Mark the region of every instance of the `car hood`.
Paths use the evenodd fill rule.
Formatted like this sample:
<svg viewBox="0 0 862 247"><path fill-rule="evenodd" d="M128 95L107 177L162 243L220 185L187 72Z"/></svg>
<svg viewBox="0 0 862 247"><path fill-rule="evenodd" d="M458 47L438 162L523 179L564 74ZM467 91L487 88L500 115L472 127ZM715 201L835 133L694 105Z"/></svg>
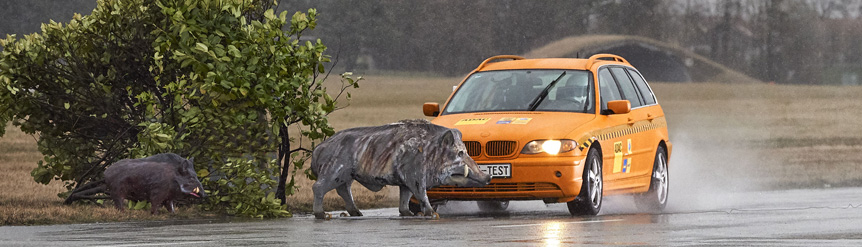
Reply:
<svg viewBox="0 0 862 247"><path fill-rule="evenodd" d="M476 141L483 142L497 140L517 141L519 145L523 145L532 140L549 139L577 138L570 135L572 131L595 118L594 114L562 112L499 112L485 113L467 113L446 115L435 118L432 123L460 130L465 141Z"/></svg>

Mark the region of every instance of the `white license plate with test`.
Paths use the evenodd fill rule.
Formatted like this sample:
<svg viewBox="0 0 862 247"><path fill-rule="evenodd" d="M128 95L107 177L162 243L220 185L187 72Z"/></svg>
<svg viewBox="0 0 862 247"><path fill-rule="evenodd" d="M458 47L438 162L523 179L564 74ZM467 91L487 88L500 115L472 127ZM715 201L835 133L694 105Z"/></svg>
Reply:
<svg viewBox="0 0 862 247"><path fill-rule="evenodd" d="M490 174L492 178L511 178L512 174L511 169L511 164L478 164L480 170L486 174Z"/></svg>

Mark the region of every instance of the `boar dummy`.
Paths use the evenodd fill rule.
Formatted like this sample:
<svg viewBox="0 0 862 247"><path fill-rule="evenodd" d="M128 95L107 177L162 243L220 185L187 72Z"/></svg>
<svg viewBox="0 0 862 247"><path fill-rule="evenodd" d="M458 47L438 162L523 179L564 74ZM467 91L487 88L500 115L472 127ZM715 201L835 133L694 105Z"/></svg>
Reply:
<svg viewBox="0 0 862 247"><path fill-rule="evenodd" d="M125 209L124 199L140 201L148 200L151 204L151 212L157 215L159 207L163 206L172 213L174 212L174 201L186 197L192 197L197 198L206 196L194 169L193 160L188 160L172 153L163 153L140 159L124 159L113 164L104 171L104 178L75 190L66 200L67 205L75 200L88 198L97 193L107 193L114 202L115 207L121 211Z"/></svg>
<svg viewBox="0 0 862 247"><path fill-rule="evenodd" d="M311 168L317 179L313 186L314 199L313 210L315 217L319 219L331 218L323 209L323 198L326 193L334 189L345 202L348 213L352 216L362 216L361 212L355 206L350 188L354 179L371 191L378 191L387 185L400 186L400 200L399 211L401 216L412 216L408 206L411 195L418 200L422 209L421 214L438 218L426 196L426 190L439 185L449 185L465 187L480 187L488 184L491 178L482 172L471 157L467 154L460 131L433 124L425 120L404 120L396 123L381 126L352 128L338 132L316 147L313 152Z"/></svg>

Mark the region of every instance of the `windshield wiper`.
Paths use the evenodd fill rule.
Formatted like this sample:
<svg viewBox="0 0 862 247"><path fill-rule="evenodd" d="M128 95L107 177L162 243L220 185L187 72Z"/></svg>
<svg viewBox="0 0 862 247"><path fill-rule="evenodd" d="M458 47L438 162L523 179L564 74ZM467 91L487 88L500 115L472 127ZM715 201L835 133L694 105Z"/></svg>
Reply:
<svg viewBox="0 0 862 247"><path fill-rule="evenodd" d="M566 75L565 71L545 87L537 97L533 100L531 102L529 106L529 111L535 111L535 110L539 105L546 97L548 95L549 91L562 77Z"/></svg>

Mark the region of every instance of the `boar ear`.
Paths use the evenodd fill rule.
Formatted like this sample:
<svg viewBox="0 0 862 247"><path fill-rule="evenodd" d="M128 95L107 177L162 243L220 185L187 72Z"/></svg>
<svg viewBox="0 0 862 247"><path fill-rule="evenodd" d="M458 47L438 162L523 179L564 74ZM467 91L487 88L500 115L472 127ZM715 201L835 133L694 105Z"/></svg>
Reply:
<svg viewBox="0 0 862 247"><path fill-rule="evenodd" d="M194 161L194 157L192 157L187 160L191 163L195 162Z"/></svg>
<svg viewBox="0 0 862 247"><path fill-rule="evenodd" d="M189 172L192 168L193 170L192 164L190 160L185 160L183 161L182 161L178 170L180 174L188 174L188 170Z"/></svg>
<svg viewBox="0 0 862 247"><path fill-rule="evenodd" d="M441 141L444 146L450 146L454 144L455 140L455 136L453 131L451 130L447 130L443 135Z"/></svg>

